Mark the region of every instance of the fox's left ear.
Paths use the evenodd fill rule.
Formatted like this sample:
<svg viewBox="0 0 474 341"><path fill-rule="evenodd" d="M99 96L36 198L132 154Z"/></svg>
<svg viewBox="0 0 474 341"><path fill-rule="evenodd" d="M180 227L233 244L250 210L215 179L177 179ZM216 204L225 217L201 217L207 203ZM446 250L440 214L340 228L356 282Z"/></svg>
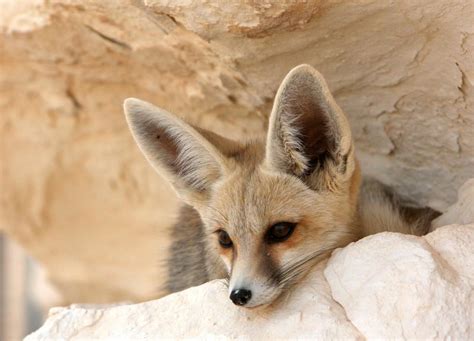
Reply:
<svg viewBox="0 0 474 341"><path fill-rule="evenodd" d="M205 130L194 127L176 116L151 104L137 99L129 98L124 102L124 109L131 132L141 150L154 169L169 181L177 193L185 202L194 206L205 204L213 185L225 174L231 163L227 155L232 154L237 146L234 142Z"/></svg>
<svg viewBox="0 0 474 341"><path fill-rule="evenodd" d="M269 122L266 150L266 164L269 168L291 174L300 178L313 188L329 187L332 179L348 179L353 173L355 166L354 151L349 123L346 117L333 98L323 77L309 65L300 65L290 71L281 84L276 96Z"/></svg>

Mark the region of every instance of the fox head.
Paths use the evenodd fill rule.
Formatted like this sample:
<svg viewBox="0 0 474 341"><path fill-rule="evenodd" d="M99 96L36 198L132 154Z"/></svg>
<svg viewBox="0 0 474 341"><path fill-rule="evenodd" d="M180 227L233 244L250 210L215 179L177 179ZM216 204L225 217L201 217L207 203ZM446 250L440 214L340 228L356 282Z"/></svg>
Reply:
<svg viewBox="0 0 474 341"><path fill-rule="evenodd" d="M322 76L309 65L300 65L289 72L278 90L270 117L266 138L239 143L191 125L164 110L142 101L130 98L124 104L127 120L137 144L154 169L170 182L181 199L198 211L204 224L209 251L228 272L230 298L235 304L247 307L254 307L271 303L286 289L303 277L311 267L335 248L342 246L355 239L356 209L360 178L349 125L345 116L334 100Z"/></svg>

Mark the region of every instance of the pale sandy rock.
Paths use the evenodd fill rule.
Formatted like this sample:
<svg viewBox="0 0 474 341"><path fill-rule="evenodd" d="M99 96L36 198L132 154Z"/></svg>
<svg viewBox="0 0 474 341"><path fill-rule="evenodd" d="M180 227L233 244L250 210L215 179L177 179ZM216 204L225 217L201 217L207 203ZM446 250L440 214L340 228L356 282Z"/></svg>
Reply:
<svg viewBox="0 0 474 341"><path fill-rule="evenodd" d="M214 39L226 33L232 33L249 37L263 37L279 31L301 29L311 20L313 16L318 15L323 9L331 6L330 2L318 0L281 2L257 1L229 1L219 0L205 4L201 1L185 0L144 0L145 5L160 13L165 13L181 23L188 29L207 39Z"/></svg>
<svg viewBox="0 0 474 341"><path fill-rule="evenodd" d="M113 339L118 337L128 339L151 339L172 337L177 338L216 338L220 337L266 339L298 337L303 338L316 337L322 339L361 339L362 336L345 317L343 309L330 297L328 285L323 276L321 269L314 273L302 290L297 291L278 305L272 310L248 310L234 306L228 298L227 289L222 281L215 281L177 293L155 301L132 305L128 305L105 309L57 308L51 310L49 319L41 329L26 339L29 340L47 340L52 338L79 339L95 338L104 339Z"/></svg>
<svg viewBox="0 0 474 341"><path fill-rule="evenodd" d="M447 227L440 228L426 236L425 239L452 268L456 270L462 279L471 285L471 289L474 288L474 257L462 257L462 255L469 255L474 253L474 238L472 228L474 224L468 225L451 225ZM471 318L474 318L474 310L472 312ZM471 303L473 303L474 295L471 299ZM473 310L474 308L474 304L470 305ZM474 326L473 322L470 326Z"/></svg>
<svg viewBox="0 0 474 341"><path fill-rule="evenodd" d="M382 338L435 339L439 338L468 339L474 337L474 326L472 317L474 306L474 268L472 264L474 260L474 225L444 227L425 238L389 233L384 233L371 236L334 253L324 273L329 283L334 299L343 306L350 321L368 338Z"/></svg>
<svg viewBox="0 0 474 341"><path fill-rule="evenodd" d="M474 223L474 178L469 180L459 189L458 194L458 199L456 203L449 207L447 211L441 216L435 220L434 220L432 224L434 228L451 224L467 224Z"/></svg>
<svg viewBox="0 0 474 341"><path fill-rule="evenodd" d="M474 134L473 91L474 2L461 0L381 1L306 1L302 2L165 0L52 0L0 0L0 229L17 239L46 269L67 303L86 302L140 301L156 298L165 275L159 265L167 254L168 228L174 220L177 201L172 191L152 170L139 152L127 128L122 111L123 98L138 97L177 113L200 125L237 139L257 135L264 131L273 96L283 76L294 66L301 63L310 63L324 74L337 100L349 116L354 132L358 154L365 172L380 179L415 201L443 210L455 201L458 187L474 174Z"/></svg>
<svg viewBox="0 0 474 341"><path fill-rule="evenodd" d="M269 308L250 310L234 306L228 298L227 289L222 281L215 281L177 293L155 301L132 305L125 305L109 308L56 308L51 310L49 318L43 327L28 337L27 341L61 338L68 339L153 339L169 337L182 338L226 338L257 339L295 338L338 339L391 338L442 339L450 338L466 340L474 337L473 321L474 293L474 225L443 227L424 238L390 233L383 233L363 239L335 252L327 264L323 262L315 268L311 274L289 294Z"/></svg>
<svg viewBox="0 0 474 341"><path fill-rule="evenodd" d="M0 32L11 34L15 32L20 33L24 33L43 27L49 23L49 14L44 10L45 4L45 0L0 0L1 11L0 12Z"/></svg>

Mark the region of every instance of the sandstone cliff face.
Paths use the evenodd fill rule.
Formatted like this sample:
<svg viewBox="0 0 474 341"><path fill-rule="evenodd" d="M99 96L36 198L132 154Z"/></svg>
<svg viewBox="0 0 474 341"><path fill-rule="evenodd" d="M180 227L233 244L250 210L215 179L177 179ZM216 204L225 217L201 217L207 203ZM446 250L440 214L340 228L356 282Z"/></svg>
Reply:
<svg viewBox="0 0 474 341"><path fill-rule="evenodd" d="M121 107L124 97L139 97L183 116L200 125L237 139L262 133L278 84L289 69L300 63L310 63L324 74L338 102L350 118L363 170L389 184L416 201L443 210L455 200L457 187L474 174L474 92L472 84L474 77L474 3L465 1L312 1L277 4L264 1L149 1L2 0L0 13L1 209L0 228L20 241L48 270L53 281L63 294L66 302L141 300L157 296L163 275L158 263L166 256L168 232L178 205L173 192L152 170L140 154L127 129Z"/></svg>

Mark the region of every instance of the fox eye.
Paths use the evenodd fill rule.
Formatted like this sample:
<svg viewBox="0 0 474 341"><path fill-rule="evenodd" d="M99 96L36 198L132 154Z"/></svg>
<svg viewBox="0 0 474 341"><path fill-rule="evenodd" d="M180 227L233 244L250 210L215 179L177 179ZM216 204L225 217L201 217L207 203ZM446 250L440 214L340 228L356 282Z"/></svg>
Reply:
<svg viewBox="0 0 474 341"><path fill-rule="evenodd" d="M233 243L230 237L227 232L223 230L219 230L218 233L218 240L220 245L224 248L228 248L232 247Z"/></svg>
<svg viewBox="0 0 474 341"><path fill-rule="evenodd" d="M279 243L284 241L288 239L292 234L296 225L296 223L286 222L280 222L271 226L268 230L265 236L266 241L269 243Z"/></svg>

